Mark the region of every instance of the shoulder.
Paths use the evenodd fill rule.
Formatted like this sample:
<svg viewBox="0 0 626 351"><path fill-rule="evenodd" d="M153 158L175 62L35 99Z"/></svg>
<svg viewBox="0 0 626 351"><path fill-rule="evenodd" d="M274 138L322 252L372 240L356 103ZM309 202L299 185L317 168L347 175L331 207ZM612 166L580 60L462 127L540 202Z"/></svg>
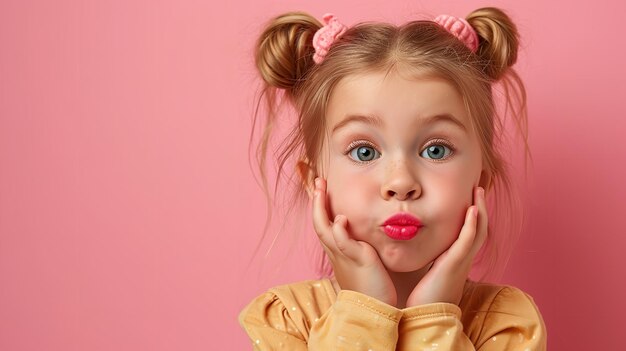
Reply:
<svg viewBox="0 0 626 351"><path fill-rule="evenodd" d="M304 333L308 333L310 326L328 310L336 298L332 285L328 279L309 280L277 286L269 289L252 300L240 313L238 317L239 323L245 328L257 325L265 326L280 325L297 329Z"/></svg>
<svg viewBox="0 0 626 351"><path fill-rule="evenodd" d="M275 295L285 302L292 302L297 305L307 305L312 302L321 303L328 302L332 303L336 297L334 290L329 279L321 279L319 280L308 280L277 286L268 290L268 292Z"/></svg>
<svg viewBox="0 0 626 351"><path fill-rule="evenodd" d="M502 285L484 282L467 281L464 294L461 304L466 306L462 309L495 313L501 312L512 313L518 315L530 315L539 316L539 310L531 295L514 286L508 285Z"/></svg>
<svg viewBox="0 0 626 351"><path fill-rule="evenodd" d="M539 309L531 295L516 287L509 285L501 285L492 283L468 281L465 288L465 293L459 307L463 310L463 323L468 335L478 345L481 341L503 333L510 333L515 331L515 336L521 340L527 338L539 344L545 342L546 332L545 324Z"/></svg>

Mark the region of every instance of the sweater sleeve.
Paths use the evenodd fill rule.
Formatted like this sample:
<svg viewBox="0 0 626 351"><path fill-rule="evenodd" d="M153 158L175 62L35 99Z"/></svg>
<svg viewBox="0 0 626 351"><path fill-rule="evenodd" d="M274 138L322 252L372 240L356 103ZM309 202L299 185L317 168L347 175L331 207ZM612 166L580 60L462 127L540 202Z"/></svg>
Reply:
<svg viewBox="0 0 626 351"><path fill-rule="evenodd" d="M543 320L532 298L518 289L511 287L504 287L495 297L492 301L486 301L488 308L477 314L468 329L480 331L476 340L472 340L464 333L464 326L461 322L461 309L454 304L442 303L437 303L407 308L403 310L403 316L399 327L400 335L397 351L421 349L499 351L505 350L534 351L546 351L546 332Z"/></svg>
<svg viewBox="0 0 626 351"><path fill-rule="evenodd" d="M461 309L456 305L448 303L434 303L406 308L403 311L403 316L399 326L400 337L398 345L397 351L420 350L476 350L467 336L463 333L463 325L460 320L461 314Z"/></svg>
<svg viewBox="0 0 626 351"><path fill-rule="evenodd" d="M476 342L477 350L486 351L504 350L535 351L545 351L547 347L547 335L545 323L532 297L518 288L507 286L498 293L485 316L480 335Z"/></svg>
<svg viewBox="0 0 626 351"><path fill-rule="evenodd" d="M305 336L299 331L289 312L283 303L276 295L271 292L266 292L249 303L240 313L238 317L239 322L249 336L254 350L289 350L300 351L307 350L307 345Z"/></svg>
<svg viewBox="0 0 626 351"><path fill-rule="evenodd" d="M239 315L239 322L247 333L255 350L314 350L318 351L327 350L395 350L398 337L398 325L402 314L401 310L363 294L354 291L342 290L337 296L336 300L320 318L309 323L306 317L298 312L298 308L289 309L275 294L268 292L260 296L250 303Z"/></svg>
<svg viewBox="0 0 626 351"><path fill-rule="evenodd" d="M338 294L335 303L312 329L309 344L309 350L395 350L398 337L398 325L402 314L401 310L361 293L348 290L341 290Z"/></svg>

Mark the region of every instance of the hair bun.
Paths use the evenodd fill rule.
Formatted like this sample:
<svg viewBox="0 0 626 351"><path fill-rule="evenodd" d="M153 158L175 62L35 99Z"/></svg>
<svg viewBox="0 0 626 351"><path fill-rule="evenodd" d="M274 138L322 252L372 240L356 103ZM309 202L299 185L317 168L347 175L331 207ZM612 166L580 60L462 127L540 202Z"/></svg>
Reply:
<svg viewBox="0 0 626 351"><path fill-rule="evenodd" d="M490 7L484 7L476 10L469 14L466 19L471 25L479 36L479 44L477 54L485 60L485 73L494 80L499 80L516 61L519 44L519 34L515 25L507 14L498 8Z"/></svg>
<svg viewBox="0 0 626 351"><path fill-rule="evenodd" d="M301 12L289 12L272 19L267 25L257 42L255 57L256 65L263 79L271 86L284 89L292 89L306 74L314 64L312 57L314 51L312 40L315 33L321 27L321 23L309 14Z"/></svg>

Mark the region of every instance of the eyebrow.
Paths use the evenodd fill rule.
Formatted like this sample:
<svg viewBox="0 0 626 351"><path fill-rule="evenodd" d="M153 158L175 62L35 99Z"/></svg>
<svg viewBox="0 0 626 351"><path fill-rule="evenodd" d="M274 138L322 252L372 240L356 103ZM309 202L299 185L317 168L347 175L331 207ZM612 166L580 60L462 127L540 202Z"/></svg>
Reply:
<svg viewBox="0 0 626 351"><path fill-rule="evenodd" d="M349 115L340 122L334 126L331 134L333 134L338 130L344 127L350 123L359 122L379 127L385 126L382 119L376 116L354 115ZM439 122L446 122L453 123L464 131L468 131L464 124L455 117L453 115L445 113L432 116L421 119L420 126L428 125L433 124Z"/></svg>

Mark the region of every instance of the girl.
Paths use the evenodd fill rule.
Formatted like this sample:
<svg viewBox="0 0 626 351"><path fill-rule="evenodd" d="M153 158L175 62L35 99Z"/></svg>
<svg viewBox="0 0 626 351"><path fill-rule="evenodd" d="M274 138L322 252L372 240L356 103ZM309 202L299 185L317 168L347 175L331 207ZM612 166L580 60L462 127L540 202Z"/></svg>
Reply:
<svg viewBox="0 0 626 351"><path fill-rule="evenodd" d="M467 278L475 257L486 255L483 246L494 238L487 221L486 193L510 190L503 157L495 145L503 126L496 115L491 86L497 82L504 87L505 96L526 141L525 93L521 80L511 67L517 59L518 30L505 13L495 7L473 11L465 20L442 14L435 19L415 21L399 27L377 23L364 23L348 28L332 15L323 16L324 25L305 13L288 13L272 20L257 42L256 64L265 82L271 118L278 91L297 109L299 119L281 155L281 170L287 158L298 157L297 170L302 180L301 194L306 192L312 201L313 226L332 267L332 277L275 287L252 301L239 315L239 320L257 350L546 350L546 327L532 298L517 288L473 281ZM263 166L272 121L270 117L260 146Z"/></svg>

